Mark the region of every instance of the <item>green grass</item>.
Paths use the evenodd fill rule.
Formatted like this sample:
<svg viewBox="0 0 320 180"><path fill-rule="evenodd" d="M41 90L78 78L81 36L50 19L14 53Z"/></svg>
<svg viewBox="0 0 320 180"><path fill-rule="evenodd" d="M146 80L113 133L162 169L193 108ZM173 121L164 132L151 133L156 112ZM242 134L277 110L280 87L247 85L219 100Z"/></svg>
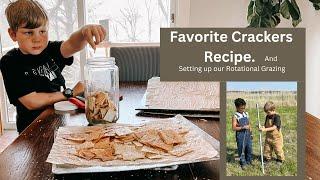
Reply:
<svg viewBox="0 0 320 180"><path fill-rule="evenodd" d="M235 132L231 128L231 117L233 116L235 109L233 102L233 96L232 100L228 94L227 101L227 127L226 131L227 135L226 137L227 145L226 143L227 151L227 165L226 176L263 176L261 169L260 155L259 136L259 132L256 127L258 123L257 118L257 113L256 109L251 107L246 110L249 114L251 124L253 128L253 165L248 167L248 169L244 171L240 168L238 155L236 149ZM285 154L286 161L280 166L273 161L265 165L265 175L274 176L297 176L297 132L296 134L297 126L297 106L281 106L276 109L277 113L281 116L282 126L282 131L284 139L284 145L283 149ZM264 124L265 114L262 109L263 104L264 103L260 102L260 120L261 124ZM263 133L262 140L264 144L265 133ZM275 155L273 152L273 156L275 159ZM244 96L243 98L246 100Z"/></svg>

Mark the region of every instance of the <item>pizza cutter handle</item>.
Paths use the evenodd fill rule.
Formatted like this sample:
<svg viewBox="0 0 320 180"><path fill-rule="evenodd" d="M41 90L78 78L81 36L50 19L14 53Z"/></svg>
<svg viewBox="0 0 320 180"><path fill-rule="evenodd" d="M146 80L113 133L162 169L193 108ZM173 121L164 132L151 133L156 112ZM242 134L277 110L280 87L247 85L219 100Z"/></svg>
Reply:
<svg viewBox="0 0 320 180"><path fill-rule="evenodd" d="M73 97L68 99L69 101L70 102L77 106L79 109L85 109L85 103L80 100L76 98Z"/></svg>

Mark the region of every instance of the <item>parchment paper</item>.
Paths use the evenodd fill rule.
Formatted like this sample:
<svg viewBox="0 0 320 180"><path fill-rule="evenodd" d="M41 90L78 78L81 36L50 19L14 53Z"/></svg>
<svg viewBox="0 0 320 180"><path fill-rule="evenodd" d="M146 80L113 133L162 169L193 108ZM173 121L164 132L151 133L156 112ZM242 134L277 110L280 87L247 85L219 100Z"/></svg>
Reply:
<svg viewBox="0 0 320 180"><path fill-rule="evenodd" d="M219 159L219 149L215 149L214 147L219 148L219 141L208 142L208 138L212 137L194 125L182 116L178 115L173 118L165 119L152 120L144 124L134 126L114 123L101 126L81 127L63 127L59 128L53 146L47 159L47 162L54 164L54 168L65 168L69 170L65 172L86 172L84 171L74 171L82 167L89 167L86 169L94 172L95 166L97 172L104 172L103 168L106 167L105 172L112 171L130 170L150 167L162 167L166 165L170 165L212 160ZM73 144L69 141L62 138L63 134L78 133L86 131L94 131L105 126L111 128L128 127L133 130L136 128L157 128L155 129L164 128L169 128L173 129L186 128L190 130L185 137L187 143L185 144L174 146L177 148L190 147L194 151L181 157L177 157L166 153L162 159L141 159L133 161L115 160L103 162L95 159L91 160L86 160L73 155L76 149L76 147L81 145L75 143Z"/></svg>
<svg viewBox="0 0 320 180"><path fill-rule="evenodd" d="M156 77L149 79L146 92L146 96L145 107L153 109L162 109L185 110L219 110L220 106L220 86L219 82L160 82L160 77Z"/></svg>

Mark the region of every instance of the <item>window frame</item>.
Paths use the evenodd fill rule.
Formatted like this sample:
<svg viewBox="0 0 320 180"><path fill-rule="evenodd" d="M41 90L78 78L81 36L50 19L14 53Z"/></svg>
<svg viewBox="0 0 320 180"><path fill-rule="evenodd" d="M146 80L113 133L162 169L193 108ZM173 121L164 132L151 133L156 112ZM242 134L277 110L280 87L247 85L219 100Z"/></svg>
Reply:
<svg viewBox="0 0 320 180"><path fill-rule="evenodd" d="M187 25L189 24L184 22L189 22L190 8L190 0L170 0L170 10L169 14L170 18L170 27L175 27L181 24L183 27L183 25ZM80 28L86 24L87 20L87 16L86 3L89 0L77 0L78 23L78 25L79 29ZM103 48L125 46L152 46L159 45L160 47L160 41L159 43L151 42L150 43L142 42L128 43L110 42L107 46L103 47L104 46L99 46ZM85 62L87 58L88 52L88 47L86 46L80 53L80 66L81 76L80 78L83 82L84 78L83 76L84 72L84 68ZM184 9L187 8L186 10L182 11L179 9ZM184 18L177 18L178 16L181 17L186 17Z"/></svg>
<svg viewBox="0 0 320 180"><path fill-rule="evenodd" d="M0 119L2 126L3 129L16 129L16 127L15 123L11 122L9 122L8 111L8 102L6 93L3 80L1 70L0 72L0 102L2 102L2 105L0 105ZM0 59L3 55L3 51L2 47L1 34L0 35Z"/></svg>

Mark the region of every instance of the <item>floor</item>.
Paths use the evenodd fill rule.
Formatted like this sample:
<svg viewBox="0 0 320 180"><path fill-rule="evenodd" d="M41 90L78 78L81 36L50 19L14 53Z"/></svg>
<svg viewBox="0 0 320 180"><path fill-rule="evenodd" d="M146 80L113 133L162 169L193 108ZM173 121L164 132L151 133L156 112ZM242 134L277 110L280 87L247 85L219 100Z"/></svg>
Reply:
<svg viewBox="0 0 320 180"><path fill-rule="evenodd" d="M0 153L3 152L4 149L13 142L16 138L17 136L18 138L18 132L15 130L5 130L3 134L3 135L0 136Z"/></svg>

